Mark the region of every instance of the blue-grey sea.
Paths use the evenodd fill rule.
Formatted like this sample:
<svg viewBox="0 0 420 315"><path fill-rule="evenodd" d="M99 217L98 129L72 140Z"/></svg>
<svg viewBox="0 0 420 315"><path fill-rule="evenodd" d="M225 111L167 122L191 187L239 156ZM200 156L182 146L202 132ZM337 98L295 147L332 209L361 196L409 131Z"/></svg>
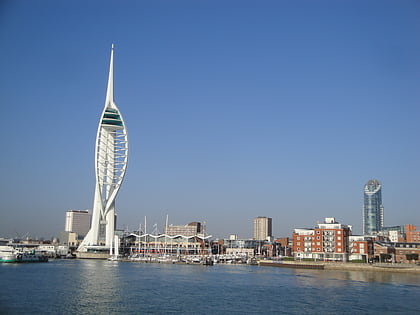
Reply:
<svg viewBox="0 0 420 315"><path fill-rule="evenodd" d="M53 260L47 263L0 264L0 314L213 314L420 314L420 275L398 273L308 270L240 265L218 265L212 266L159 264L86 260Z"/></svg>

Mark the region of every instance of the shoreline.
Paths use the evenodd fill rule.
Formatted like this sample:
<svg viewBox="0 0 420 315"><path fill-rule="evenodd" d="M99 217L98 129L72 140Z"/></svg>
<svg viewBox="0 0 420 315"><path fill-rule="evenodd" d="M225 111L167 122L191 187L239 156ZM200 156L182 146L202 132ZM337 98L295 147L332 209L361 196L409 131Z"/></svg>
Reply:
<svg viewBox="0 0 420 315"><path fill-rule="evenodd" d="M374 264L356 263L334 262L309 262L289 261L285 262L279 261L262 260L258 262L260 266L276 267L287 268L308 269L331 270L354 271L388 272L411 273L420 274L420 266L409 264L394 264L382 263Z"/></svg>

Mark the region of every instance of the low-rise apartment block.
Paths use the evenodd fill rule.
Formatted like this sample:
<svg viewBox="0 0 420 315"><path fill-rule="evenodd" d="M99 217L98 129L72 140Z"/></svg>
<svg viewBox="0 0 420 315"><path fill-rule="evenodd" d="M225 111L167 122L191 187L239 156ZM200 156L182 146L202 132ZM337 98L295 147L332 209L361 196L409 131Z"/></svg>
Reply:
<svg viewBox="0 0 420 315"><path fill-rule="evenodd" d="M313 229L295 229L292 236L293 242L293 250L295 258L308 258L318 260L347 261L349 257L349 237L351 234L351 226L338 223L334 218L325 218L324 222L319 224Z"/></svg>

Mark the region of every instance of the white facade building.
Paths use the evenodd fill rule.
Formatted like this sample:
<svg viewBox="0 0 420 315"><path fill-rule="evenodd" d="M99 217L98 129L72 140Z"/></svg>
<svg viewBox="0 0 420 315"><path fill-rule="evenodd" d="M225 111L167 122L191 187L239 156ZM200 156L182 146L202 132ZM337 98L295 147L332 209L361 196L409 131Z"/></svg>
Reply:
<svg viewBox="0 0 420 315"><path fill-rule="evenodd" d="M77 233L80 238L85 237L88 232L90 228L90 224L91 216L89 212L89 210L70 210L66 212L65 231L68 232L73 232Z"/></svg>

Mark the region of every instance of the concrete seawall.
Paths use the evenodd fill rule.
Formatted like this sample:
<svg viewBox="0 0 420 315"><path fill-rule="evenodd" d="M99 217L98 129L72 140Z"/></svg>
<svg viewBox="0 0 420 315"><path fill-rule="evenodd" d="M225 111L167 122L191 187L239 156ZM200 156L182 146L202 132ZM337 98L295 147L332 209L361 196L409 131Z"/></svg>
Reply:
<svg viewBox="0 0 420 315"><path fill-rule="evenodd" d="M348 263L322 262L313 262L307 261L303 262L297 261L278 261L263 260L259 261L259 266L267 266L276 267L291 268L312 269L335 270L367 271L378 272L399 272L420 274L420 266L415 265L411 264L391 264L387 263L379 264Z"/></svg>

